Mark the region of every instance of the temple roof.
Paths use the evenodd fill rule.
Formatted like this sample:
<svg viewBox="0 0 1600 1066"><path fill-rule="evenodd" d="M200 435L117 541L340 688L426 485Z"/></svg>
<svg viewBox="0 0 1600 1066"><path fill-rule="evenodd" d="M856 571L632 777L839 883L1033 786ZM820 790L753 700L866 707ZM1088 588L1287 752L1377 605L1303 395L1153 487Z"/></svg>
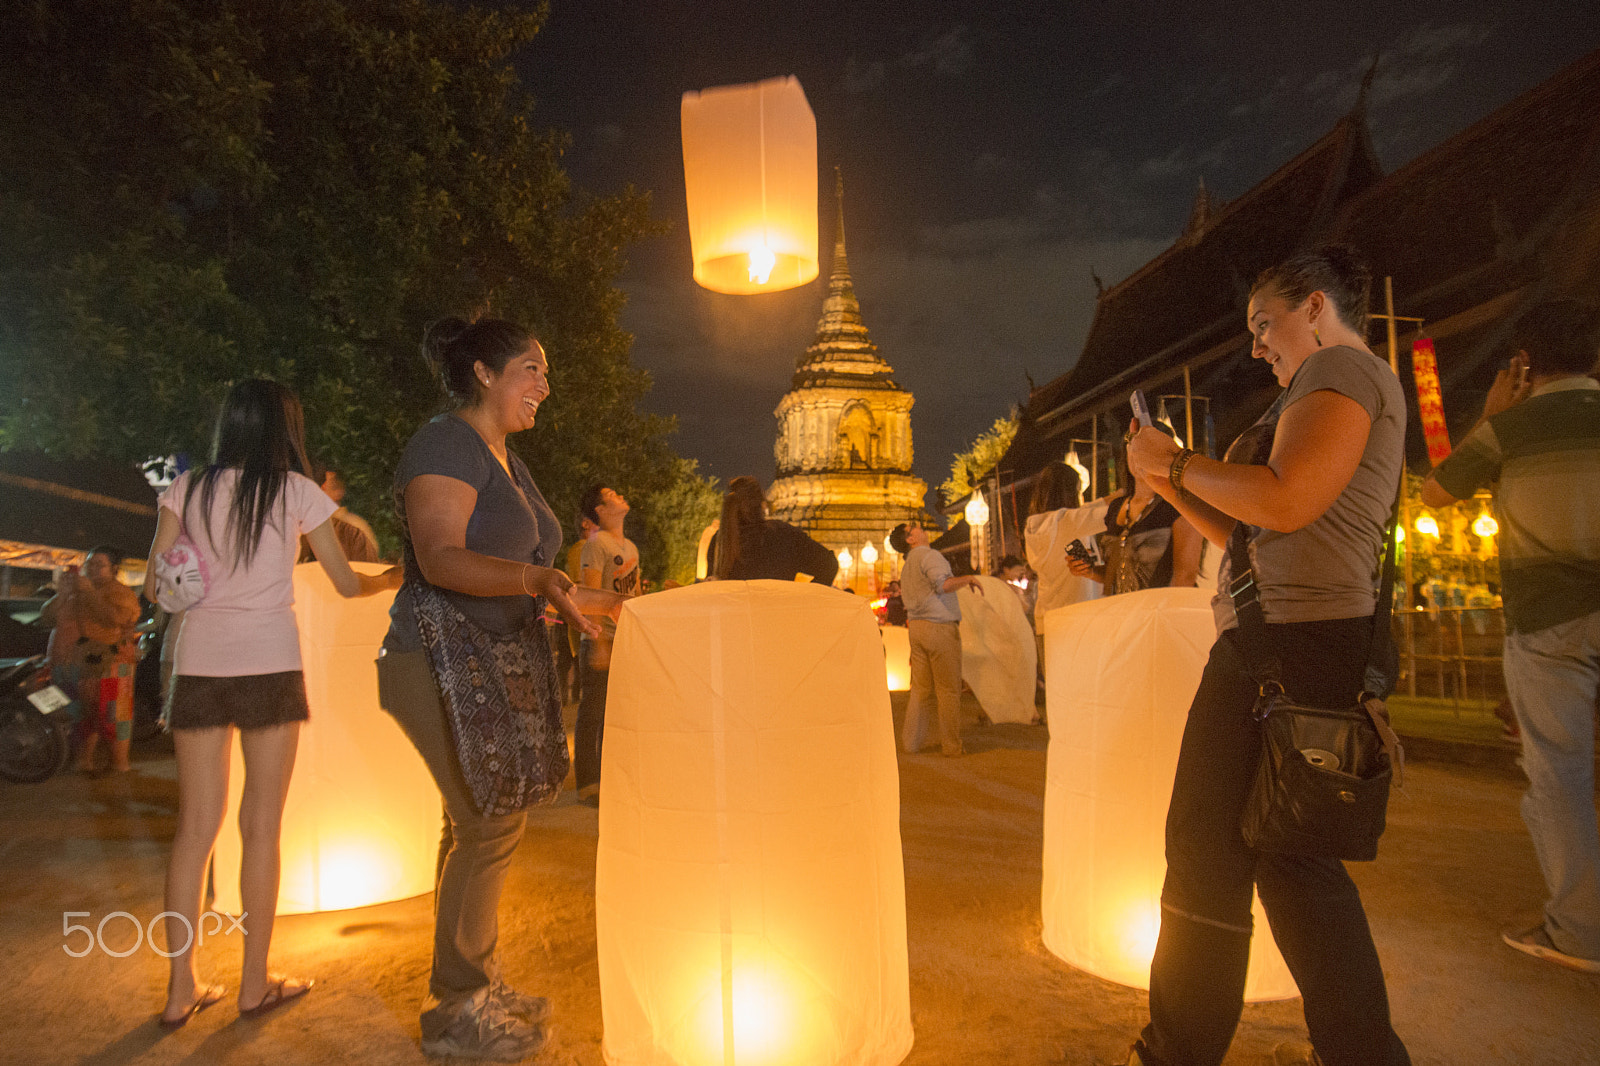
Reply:
<svg viewBox="0 0 1600 1066"><path fill-rule="evenodd" d="M1380 176L1369 145L1361 105L1317 142L1248 192L1222 206L1202 189L1183 233L1173 246L1101 296L1083 354L1073 369L1031 393L1020 430L1001 467L1026 477L1059 455L1095 412L1112 411L1111 423L1125 421L1127 391L1175 376L1186 363L1197 369L1194 392L1214 399L1219 443L1226 443L1278 390L1251 360L1243 316L1248 278L1296 250L1328 240L1347 242L1364 252L1374 270L1373 311L1383 310L1382 277L1392 276L1397 314L1422 317L1438 351L1447 417L1458 434L1475 417L1505 346L1508 327L1521 310L1540 299L1590 295L1600 281L1600 51L1595 51L1387 176ZM1407 350L1413 330L1400 329L1400 376L1414 405ZM1412 424L1410 447L1413 461L1423 455L1420 433ZM1370 332L1374 349L1385 351L1383 323Z"/></svg>
<svg viewBox="0 0 1600 1066"><path fill-rule="evenodd" d="M845 242L842 175L835 168L838 206L834 252L828 290L814 340L797 362L792 384L795 389L825 386L898 391L899 387L892 379L893 368L879 355L864 323L849 270Z"/></svg>
<svg viewBox="0 0 1600 1066"><path fill-rule="evenodd" d="M1324 235L1342 203L1381 180L1380 171L1360 106L1323 137L1243 195L1222 205L1202 187L1185 231L1170 248L1100 296L1084 350L1072 370L1032 393L1027 408L1039 417L1070 401L1079 401L1143 359L1178 349L1203 351L1208 345L1207 327L1242 328L1249 281L1263 269Z"/></svg>

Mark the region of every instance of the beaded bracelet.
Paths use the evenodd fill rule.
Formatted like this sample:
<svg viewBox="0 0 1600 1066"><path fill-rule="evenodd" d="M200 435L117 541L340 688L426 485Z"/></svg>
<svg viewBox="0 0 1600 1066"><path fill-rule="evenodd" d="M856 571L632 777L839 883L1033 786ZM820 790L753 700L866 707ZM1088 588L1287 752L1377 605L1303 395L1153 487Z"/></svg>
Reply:
<svg viewBox="0 0 1600 1066"><path fill-rule="evenodd" d="M1178 453L1173 462L1169 472L1169 480L1179 496L1184 497L1193 496L1183 486L1182 480L1186 468L1189 463L1198 453L1192 449L1182 448Z"/></svg>

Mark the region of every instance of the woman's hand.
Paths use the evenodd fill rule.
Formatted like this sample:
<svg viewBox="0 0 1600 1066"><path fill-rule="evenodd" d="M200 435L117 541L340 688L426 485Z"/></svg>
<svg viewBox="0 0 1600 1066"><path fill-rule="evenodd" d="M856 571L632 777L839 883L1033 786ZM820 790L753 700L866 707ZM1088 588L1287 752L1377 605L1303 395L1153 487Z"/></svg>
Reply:
<svg viewBox="0 0 1600 1066"><path fill-rule="evenodd" d="M544 597L562 620L573 627L581 634L594 638L600 636L600 628L597 622L585 615L573 598L574 582L566 573L558 569L527 564L523 572L524 589L531 595Z"/></svg>
<svg viewBox="0 0 1600 1066"><path fill-rule="evenodd" d="M1181 449L1173 438L1152 427L1140 427L1135 421L1130 428L1133 435L1128 444L1127 455L1130 468L1139 477L1152 486L1167 485L1172 465Z"/></svg>
<svg viewBox="0 0 1600 1066"><path fill-rule="evenodd" d="M1104 584L1104 568L1094 566L1089 562L1068 555L1068 568L1077 577L1095 581Z"/></svg>
<svg viewBox="0 0 1600 1066"><path fill-rule="evenodd" d="M601 634L601 627L595 620L582 612L571 596L572 582L568 578L565 589L553 587L550 592L545 594L547 601L554 609L560 618L583 636L598 638Z"/></svg>

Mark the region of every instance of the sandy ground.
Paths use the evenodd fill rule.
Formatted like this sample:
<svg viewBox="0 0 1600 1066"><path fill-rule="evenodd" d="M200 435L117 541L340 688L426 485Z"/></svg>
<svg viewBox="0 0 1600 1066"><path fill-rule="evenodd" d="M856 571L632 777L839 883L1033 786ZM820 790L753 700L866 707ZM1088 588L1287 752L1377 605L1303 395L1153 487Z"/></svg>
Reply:
<svg viewBox="0 0 1600 1066"><path fill-rule="evenodd" d="M0 966L5 1024L0 1063L419 1063L417 1008L425 987L431 917L429 896L365 909L280 919L274 941L275 966L320 980L306 1000L256 1021L240 1021L230 999L172 1035L154 1024L165 983L165 961L144 946L126 957L67 957L61 913L127 911L146 922L156 915L176 800L171 757L145 751L131 776L93 780L69 774L37 786L0 785ZM906 1066L1000 1063L1119 1064L1144 1018L1144 994L1079 973L1044 950L1040 937L1040 851L1046 736L1043 727L969 727L967 758L902 757L902 810L915 1045ZM1542 883L1516 806L1521 786L1509 777L1467 767L1416 763L1409 774L1408 795L1396 800L1379 861L1355 866L1389 980L1396 1025L1418 1063L1600 1064L1600 977L1576 974L1518 955L1497 941L1501 927L1537 910ZM502 910L502 962L512 983L554 999L556 1036L538 1062L591 1066L602 1062L592 894L597 814L565 794L557 806L537 813L515 861ZM1228 1064L1266 1063L1276 1042L1304 1035L1299 1001L1247 1007ZM240 937L208 942L201 956L202 975L236 986ZM105 929L113 947L132 943L131 926L120 918Z"/></svg>

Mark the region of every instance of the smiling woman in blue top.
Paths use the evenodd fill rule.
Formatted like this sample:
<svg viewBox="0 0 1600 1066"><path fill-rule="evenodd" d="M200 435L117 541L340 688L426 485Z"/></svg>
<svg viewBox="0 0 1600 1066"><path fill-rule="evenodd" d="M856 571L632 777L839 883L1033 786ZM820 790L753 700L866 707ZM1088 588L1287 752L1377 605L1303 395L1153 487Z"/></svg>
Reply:
<svg viewBox="0 0 1600 1066"><path fill-rule="evenodd" d="M393 486L406 549L407 569L378 665L380 701L416 746L440 789L445 812L435 895L435 930L428 998L421 1018L422 1046L426 1053L515 1060L536 1052L546 1041L547 1000L513 991L500 980L495 952L498 934L497 909L506 872L525 828L526 812L481 814L465 780L494 758L481 751L457 750L439 687L448 660L442 635L429 644L418 622L442 598L462 617L452 625L486 631L507 642L521 639L533 674L510 673L495 656L474 667L493 678L524 722L559 720L559 699L539 601L548 601L567 623L593 635L599 628L583 614L620 610L620 596L577 587L557 566L561 529L523 461L507 447L507 435L533 428L540 405L550 392L547 355L537 339L509 321L446 319L429 328L423 348L457 406L418 429L401 456Z"/></svg>

